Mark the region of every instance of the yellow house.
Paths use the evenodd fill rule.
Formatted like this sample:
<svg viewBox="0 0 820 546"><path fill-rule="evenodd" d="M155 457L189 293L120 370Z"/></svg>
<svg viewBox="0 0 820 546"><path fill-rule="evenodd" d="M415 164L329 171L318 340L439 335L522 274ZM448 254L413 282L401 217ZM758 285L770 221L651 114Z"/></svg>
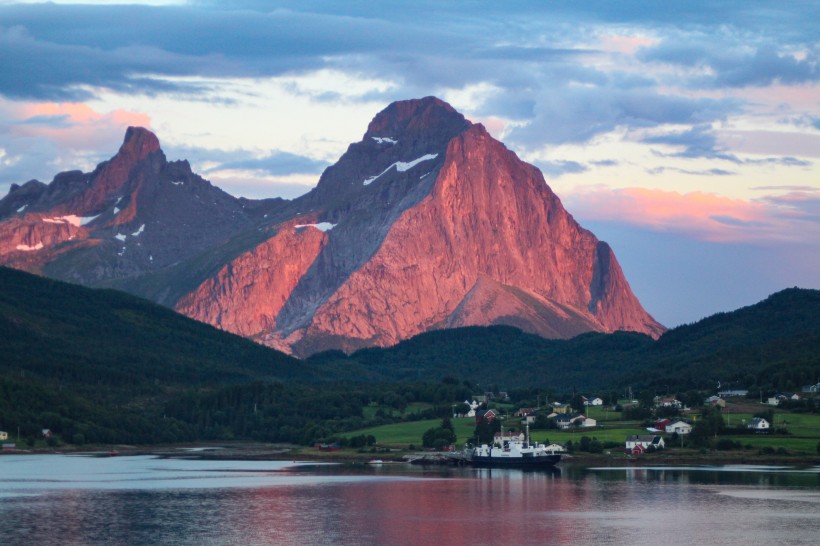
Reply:
<svg viewBox="0 0 820 546"><path fill-rule="evenodd" d="M0 441L9 439L8 438L8 433L4 431L0 431Z"/></svg>

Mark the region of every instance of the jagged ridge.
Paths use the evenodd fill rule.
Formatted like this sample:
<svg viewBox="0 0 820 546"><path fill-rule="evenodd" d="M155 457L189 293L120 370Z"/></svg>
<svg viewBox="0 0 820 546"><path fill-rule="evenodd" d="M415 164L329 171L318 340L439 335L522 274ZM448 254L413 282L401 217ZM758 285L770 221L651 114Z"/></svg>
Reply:
<svg viewBox="0 0 820 546"><path fill-rule="evenodd" d="M438 98L428 98L393 103L375 117L360 142L352 144L337 163L325 170L316 188L295 201L235 199L193 174L187 162L167 162L155 135L144 129L130 128L118 154L89 174L64 172L47 185L34 181L15 187L0 203L0 263L88 285L119 287L175 308L195 318L303 356L332 347L347 350L373 345L390 345L424 331L470 324L509 324L546 337L570 337L584 331L631 330L657 336L664 330L643 308L632 293L610 247L576 224L538 171Z"/></svg>

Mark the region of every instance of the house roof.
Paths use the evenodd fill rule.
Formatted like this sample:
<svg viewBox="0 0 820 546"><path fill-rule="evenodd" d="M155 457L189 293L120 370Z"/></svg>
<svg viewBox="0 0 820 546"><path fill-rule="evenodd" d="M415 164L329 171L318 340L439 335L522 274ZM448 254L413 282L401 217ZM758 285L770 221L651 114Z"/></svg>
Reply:
<svg viewBox="0 0 820 546"><path fill-rule="evenodd" d="M656 435L632 435L627 438L627 441L632 442L644 442L659 443L662 438Z"/></svg>

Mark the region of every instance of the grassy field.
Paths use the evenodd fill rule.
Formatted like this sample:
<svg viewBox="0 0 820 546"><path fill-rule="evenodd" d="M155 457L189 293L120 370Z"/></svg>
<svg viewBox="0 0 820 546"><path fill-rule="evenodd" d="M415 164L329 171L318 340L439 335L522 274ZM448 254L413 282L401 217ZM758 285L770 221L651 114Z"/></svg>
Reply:
<svg viewBox="0 0 820 546"><path fill-rule="evenodd" d="M441 419L433 419L385 425L360 430L346 434L348 438L354 436L363 435L373 435L376 439L378 444L382 446L406 448L411 444L421 449L422 436L428 429L437 427L441 424ZM473 433L476 424L472 418L461 418L452 420L458 444L464 443Z"/></svg>
<svg viewBox="0 0 820 546"><path fill-rule="evenodd" d="M724 436L727 438L754 449L771 448L776 450L781 447L791 453L805 455L817 455L817 446L820 441L820 415L791 413L775 409L775 424L777 428L785 427L790 435L745 434ZM584 435L602 442L623 443L628 435L649 434L638 421L622 421L620 412L608 411L598 405L586 408L586 415L597 420L600 426L591 429L551 430L531 430L532 439L538 442L577 443ZM378 445L396 448L421 447L422 436L426 430L436 427L441 423L438 419L426 420L386 425L355 431L345 435L350 437L362 434L375 436ZM770 407L745 404L731 405L722 412L727 426L733 429L750 421L754 414L750 410L765 411ZM457 444L462 444L472 438L475 425L472 418L452 419L457 437ZM410 404L404 413L410 413L427 409L428 405ZM522 428L517 419L509 419L505 425L505 429ZM375 414L377 407L367 408ZM664 435L669 443L669 435Z"/></svg>

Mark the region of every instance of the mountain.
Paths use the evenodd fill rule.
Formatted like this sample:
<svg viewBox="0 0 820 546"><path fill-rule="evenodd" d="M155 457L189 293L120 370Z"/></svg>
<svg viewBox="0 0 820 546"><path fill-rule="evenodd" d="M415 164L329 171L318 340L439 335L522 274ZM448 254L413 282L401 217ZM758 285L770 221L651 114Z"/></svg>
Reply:
<svg viewBox="0 0 820 546"><path fill-rule="evenodd" d="M313 191L293 201L235 199L194 174L186 161L167 162L156 137L146 129L130 128L118 153L91 173L63 172L47 185L35 180L13 188L0 203L0 264L90 286L119 288L173 308L193 318L303 357L329 348L350 351L369 346L388 346L423 332L472 325L507 324L547 338L569 338L584 332L628 330L657 337L665 330L639 305L610 247L582 228L565 209L539 172L446 103L429 97L393 103L374 117L361 141L351 144L336 164L326 169Z"/></svg>

